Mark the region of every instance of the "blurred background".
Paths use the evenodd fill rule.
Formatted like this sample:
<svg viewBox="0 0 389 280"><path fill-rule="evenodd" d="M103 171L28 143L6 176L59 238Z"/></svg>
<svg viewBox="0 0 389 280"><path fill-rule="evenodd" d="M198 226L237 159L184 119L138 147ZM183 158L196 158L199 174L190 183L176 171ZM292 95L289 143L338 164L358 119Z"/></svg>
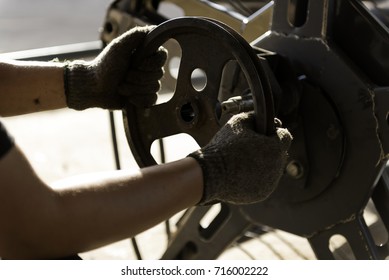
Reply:
<svg viewBox="0 0 389 280"><path fill-rule="evenodd" d="M0 0L0 33L1 39L0 48L0 52L7 52L52 46L98 40L99 36L99 28L103 23L106 9L110 2L109 0L68 0L64 1L56 0Z"/></svg>

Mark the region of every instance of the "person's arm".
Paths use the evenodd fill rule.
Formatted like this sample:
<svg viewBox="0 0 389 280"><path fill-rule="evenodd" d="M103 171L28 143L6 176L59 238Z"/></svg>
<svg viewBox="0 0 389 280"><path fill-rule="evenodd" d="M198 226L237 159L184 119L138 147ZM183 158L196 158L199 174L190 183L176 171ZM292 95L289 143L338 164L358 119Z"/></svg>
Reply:
<svg viewBox="0 0 389 280"><path fill-rule="evenodd" d="M0 256L6 258L59 258L92 249L136 234L168 218L179 211L195 205L207 205L219 202L238 204L247 204L265 200L275 190L282 175L287 158L287 153L292 137L286 129L278 128L275 134L269 136L257 134L254 130L255 119L253 114L240 114L231 118L205 147L176 162L146 168L131 174L120 171L70 180L63 184L64 188L60 190L51 188L39 179L24 156L17 147L12 148L0 161Z"/></svg>
<svg viewBox="0 0 389 280"><path fill-rule="evenodd" d="M201 168L193 158L186 158L176 162L147 168L131 173L120 171L116 171L85 177L80 177L60 183L60 188L52 188L44 183L38 178L26 159L16 146L0 161L0 176L2 180L0 190L0 257L14 259L60 258L96 248L116 241L130 237L151 227L165 220L178 212L194 205L201 199L203 188L203 181Z"/></svg>
<svg viewBox="0 0 389 280"><path fill-rule="evenodd" d="M10 116L68 107L73 109L80 110L95 107L112 110L123 108L128 101L138 106L146 107L155 103L160 85L159 81L163 75L163 66L167 57L166 49L161 48L136 63L133 56L134 52L142 43L147 34L152 30L153 26L133 28L111 42L97 57L90 61L79 60L63 62L44 62L5 60L0 60L0 116Z"/></svg>
<svg viewBox="0 0 389 280"><path fill-rule="evenodd" d="M67 106L64 90L64 77L63 64L59 63L45 62L36 62L8 61L4 60L0 62L0 112L3 117L23 114L47 110L63 108Z"/></svg>

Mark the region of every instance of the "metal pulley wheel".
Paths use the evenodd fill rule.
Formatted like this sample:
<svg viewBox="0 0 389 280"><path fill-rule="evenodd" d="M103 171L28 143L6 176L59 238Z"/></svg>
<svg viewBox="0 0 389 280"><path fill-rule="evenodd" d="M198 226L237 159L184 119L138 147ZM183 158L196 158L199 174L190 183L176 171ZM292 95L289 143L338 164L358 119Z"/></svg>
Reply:
<svg viewBox="0 0 389 280"><path fill-rule="evenodd" d="M145 108L137 107L131 104L127 105L124 111L124 124L127 138L131 149L138 164L142 167L157 164L150 152L151 144L156 140L182 133L190 134L200 146L206 145L220 128L223 124L219 112L221 101L219 95L223 71L227 63L235 60L244 74L253 97L254 108L258 133L269 134L274 133L274 120L273 103L269 80L263 67L261 60L250 45L237 33L226 25L211 19L190 17L183 17L167 21L158 26L147 35L139 54L140 57L145 57L151 54L170 39L176 40L180 46L182 55L178 71L176 86L173 96L168 102ZM193 83L191 77L196 70L200 70L205 74L206 82L203 88L196 87Z"/></svg>

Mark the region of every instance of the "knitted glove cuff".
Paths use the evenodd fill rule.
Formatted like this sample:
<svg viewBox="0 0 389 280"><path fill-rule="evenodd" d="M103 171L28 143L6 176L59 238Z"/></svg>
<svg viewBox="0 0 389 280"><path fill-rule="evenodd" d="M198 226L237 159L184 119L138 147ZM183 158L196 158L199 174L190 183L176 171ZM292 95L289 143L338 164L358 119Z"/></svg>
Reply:
<svg viewBox="0 0 389 280"><path fill-rule="evenodd" d="M93 87L94 76L94 72L89 69L85 62L80 61L76 61L71 63L65 63L64 70L65 93L68 107L77 110L83 110L93 106L89 105L94 102L94 93L90 91Z"/></svg>
<svg viewBox="0 0 389 280"><path fill-rule="evenodd" d="M115 92L117 85L103 80L104 74L98 73L98 68L95 64L82 61L73 61L75 62L65 64L64 74L65 88L65 93L68 107L77 110L83 110L89 108L96 107L113 110L122 109L124 102L124 98ZM106 88L108 84L111 88Z"/></svg>

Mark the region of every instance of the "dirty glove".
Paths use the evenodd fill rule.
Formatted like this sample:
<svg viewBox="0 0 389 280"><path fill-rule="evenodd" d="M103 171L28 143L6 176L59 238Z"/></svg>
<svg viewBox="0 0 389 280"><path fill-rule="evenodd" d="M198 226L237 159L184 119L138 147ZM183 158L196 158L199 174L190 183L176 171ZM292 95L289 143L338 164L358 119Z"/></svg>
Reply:
<svg viewBox="0 0 389 280"><path fill-rule="evenodd" d="M287 157L287 151L290 145L292 138L287 129L277 128L276 134L270 136L266 136L259 134L254 131L255 123L254 113L244 113L233 116L228 122L214 137L209 144L197 151L189 155L197 160L203 170L204 186L203 196L198 205L208 205L219 202L225 202L235 204L247 204L262 201L268 197L275 189L283 172Z"/></svg>
<svg viewBox="0 0 389 280"><path fill-rule="evenodd" d="M137 106L147 107L155 103L160 85L159 80L163 75L163 66L167 57L167 52L162 47L152 55L144 59L138 66L134 65L134 59L133 54L136 48L141 45L145 37L154 27L148 26L146 27L137 27L130 30L114 40L91 62L81 61L77 61L66 63L65 70L65 91L68 107L78 110L81 110L92 107L98 107L106 109L122 109L126 99Z"/></svg>

